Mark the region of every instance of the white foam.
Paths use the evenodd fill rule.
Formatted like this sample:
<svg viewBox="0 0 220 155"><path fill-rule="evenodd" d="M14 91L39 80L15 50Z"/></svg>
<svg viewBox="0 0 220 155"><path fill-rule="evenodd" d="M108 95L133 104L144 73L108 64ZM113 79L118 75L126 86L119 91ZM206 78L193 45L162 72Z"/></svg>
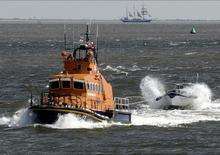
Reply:
<svg viewBox="0 0 220 155"><path fill-rule="evenodd" d="M143 102L143 99L138 96L141 100L134 104L139 104L139 109L132 111L132 120L131 124L135 126L146 125L152 126L167 127L178 127L183 125L181 124L188 124L196 122L205 121L220 121L220 99L213 101L211 100L212 94L211 90L206 84L202 83L197 83L183 89L190 95L197 97L191 100L190 101L194 108L186 110L164 110L160 109L165 104L162 99L160 102L156 102L155 98L160 96L165 93L165 86L157 78L153 78L147 75L141 82L140 86L145 102ZM48 128L65 129L77 129L82 128L87 129L106 128L117 125L124 125L120 123L114 123L105 121L101 122L95 122L78 117L72 114L67 114L65 115L61 115L57 121L53 124L49 125L49 124L43 126ZM7 125L10 127L20 127L27 126L34 123L32 121L34 116L31 112L24 108L19 110L11 117L4 116L0 118L0 125ZM179 105L184 104L182 98L176 98L179 100L172 100L173 104ZM137 96L131 96L128 98L135 98L135 101L137 101Z"/></svg>
<svg viewBox="0 0 220 155"><path fill-rule="evenodd" d="M173 41L169 42L169 45L172 46L178 46L180 44L176 42L171 42Z"/></svg>
<svg viewBox="0 0 220 155"><path fill-rule="evenodd" d="M174 105L178 105L182 106L186 105L190 105L191 109L205 109L211 105L212 103L212 99L211 101L212 95L212 93L210 88L204 83L196 83L186 87L182 91L186 93L182 95L188 96L192 96L192 98L186 98L178 96L172 99L172 104Z"/></svg>
<svg viewBox="0 0 220 155"><path fill-rule="evenodd" d="M196 83L186 87L181 91L186 93L182 95L188 96L192 96L188 98L186 97L177 96L171 99L168 97L163 97L161 100L157 101L155 100L156 98L164 95L165 93L165 87L157 78L153 78L149 76L146 76L146 77L142 79L140 86L142 94L145 100L149 105L152 109L161 109L166 105L171 104L175 105L184 106L188 105L189 108L196 109L205 109L211 106L212 102L211 97L212 99L212 93L210 88L204 83Z"/></svg>
<svg viewBox="0 0 220 155"><path fill-rule="evenodd" d="M199 52L189 52L184 54L187 56L190 55L194 55L198 53Z"/></svg>
<svg viewBox="0 0 220 155"><path fill-rule="evenodd" d="M15 112L15 114L11 117L5 117L7 116L0 117L0 125L7 125L9 127L24 127L29 125L33 123L34 114L33 116L31 112L30 114L30 112L27 108L23 108Z"/></svg>
<svg viewBox="0 0 220 155"><path fill-rule="evenodd" d="M149 106L143 105L141 109L132 112L132 125L146 125L161 126L165 127L170 126L178 126L183 124L187 124L202 121L220 121L220 100L211 101L212 93L210 88L204 83L197 83L187 87L182 90L186 92L185 96L186 95L195 97L191 98L176 97L169 101L174 105L182 105L191 104L191 109L187 110L165 110L159 109L168 103L166 99L165 102L161 99L159 103L155 101L155 98L164 94L165 92L165 86L156 78L154 78L147 76L141 81L140 87L144 98L146 102Z"/></svg>
<svg viewBox="0 0 220 155"><path fill-rule="evenodd" d="M163 95L164 93L165 95L165 88L163 84L158 80L160 79L149 77L151 76L146 76L146 77L142 79L140 86L141 91L143 96L145 100L149 105L151 108L155 109L159 109L163 107L166 102L163 100L157 101L156 103L156 98Z"/></svg>
<svg viewBox="0 0 220 155"><path fill-rule="evenodd" d="M125 74L127 76L128 74L129 73L122 70L119 70L122 68L122 66L114 67L110 67L112 66L108 65L102 70L106 71L110 71L114 72L118 74ZM119 69L119 68L120 68L120 69Z"/></svg>
<svg viewBox="0 0 220 155"><path fill-rule="evenodd" d="M59 129L74 129L83 128L87 129L100 128L110 127L112 125L106 121L98 122L94 122L90 120L86 120L83 118L77 117L76 115L72 114L67 114L59 116L59 118L54 124L46 125L44 126L47 127Z"/></svg>
<svg viewBox="0 0 220 155"><path fill-rule="evenodd" d="M9 123L10 121L10 117L6 117L4 116L0 118L0 125L4 125Z"/></svg>
<svg viewBox="0 0 220 155"><path fill-rule="evenodd" d="M215 103L219 105L213 110L212 108L204 110L168 110L154 109L150 109L147 105L143 105L142 109L132 111L132 120L131 125L138 126L147 125L151 126L166 127L180 127L184 124L188 124L196 122L205 121L220 121L220 103ZM76 116L72 114L68 114L64 115L61 115L55 124L40 125L48 128L63 129L86 129L107 128L113 126L123 126L126 124L107 122L108 121L99 122L95 122L83 119ZM21 109L21 114L15 114L11 117L0 117L0 125L7 125L14 128L17 127L23 127L31 125L35 125L30 120L28 116L27 109Z"/></svg>
<svg viewBox="0 0 220 155"><path fill-rule="evenodd" d="M132 119L132 124L136 126L145 125L153 126L166 127L179 127L183 125L184 124L189 124L202 121L220 121L220 111L217 111L213 112L212 110L208 111L190 110L169 110L171 111L164 110L154 109L156 110L149 109L151 110L143 110L141 113L133 112Z"/></svg>
<svg viewBox="0 0 220 155"><path fill-rule="evenodd" d="M133 66L128 68L129 71L138 71L143 69L137 66L138 65L133 65Z"/></svg>

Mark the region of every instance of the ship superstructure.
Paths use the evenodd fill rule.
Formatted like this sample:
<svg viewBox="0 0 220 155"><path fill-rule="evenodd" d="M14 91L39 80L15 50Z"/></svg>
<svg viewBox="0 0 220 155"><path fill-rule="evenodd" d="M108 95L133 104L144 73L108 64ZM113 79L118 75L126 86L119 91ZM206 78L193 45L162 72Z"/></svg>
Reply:
<svg viewBox="0 0 220 155"><path fill-rule="evenodd" d="M152 18L150 14L149 13L149 12L145 6L143 5L141 9L142 10L137 10L134 5L133 10L134 11L129 11L126 7L126 16L121 18L121 21L124 22L133 22L135 23L150 22L152 21Z"/></svg>

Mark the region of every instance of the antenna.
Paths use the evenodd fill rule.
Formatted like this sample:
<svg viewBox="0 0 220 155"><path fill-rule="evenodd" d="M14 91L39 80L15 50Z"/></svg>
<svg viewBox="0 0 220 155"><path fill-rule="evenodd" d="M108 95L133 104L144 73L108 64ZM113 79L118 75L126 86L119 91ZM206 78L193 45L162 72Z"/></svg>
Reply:
<svg viewBox="0 0 220 155"><path fill-rule="evenodd" d="M92 19L90 19L89 22L89 31L88 31L90 35L91 31L91 29L92 25L91 27L92 23Z"/></svg>
<svg viewBox="0 0 220 155"><path fill-rule="evenodd" d="M31 91L30 94L31 92L30 97L31 97L30 106L34 105L33 104L33 94L31 89Z"/></svg>
<svg viewBox="0 0 220 155"><path fill-rule="evenodd" d="M72 45L73 51L75 47L74 44L74 25L72 25Z"/></svg>
<svg viewBox="0 0 220 155"><path fill-rule="evenodd" d="M95 57L97 64L98 62L98 25L97 23L96 32L96 52Z"/></svg>
<svg viewBox="0 0 220 155"><path fill-rule="evenodd" d="M67 49L66 36L66 25L64 23L64 49L66 50Z"/></svg>
<svg viewBox="0 0 220 155"><path fill-rule="evenodd" d="M86 42L90 41L89 40L89 25L87 23L86 27L87 25L87 29L85 34L86 36Z"/></svg>
<svg viewBox="0 0 220 155"><path fill-rule="evenodd" d="M198 83L199 77L199 73L196 73L196 83Z"/></svg>

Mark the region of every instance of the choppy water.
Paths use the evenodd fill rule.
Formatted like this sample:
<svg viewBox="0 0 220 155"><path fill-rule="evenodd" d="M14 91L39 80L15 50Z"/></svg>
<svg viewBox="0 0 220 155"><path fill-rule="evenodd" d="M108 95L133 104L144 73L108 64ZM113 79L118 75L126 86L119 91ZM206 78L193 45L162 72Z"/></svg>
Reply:
<svg viewBox="0 0 220 155"><path fill-rule="evenodd" d="M0 129L1 142L0 149L2 153L30 153L41 154L42 152L50 154L76 153L91 154L147 154L220 154L220 148L220 92L220 22L154 22L147 24L135 24L103 23L99 24L100 44L99 60L100 68L113 87L115 96L122 96L131 98L132 120L131 126L118 123L109 123L105 122L95 123L86 121L69 114L61 117L54 125L47 125L32 124L26 109L29 97L27 91L31 84L37 95L39 90L44 88L50 74L61 70L60 52L63 47L62 39L63 33L63 23L42 23L0 23ZM185 89L197 98L190 100L192 109L167 111L160 109L164 102L156 103L154 98L159 96L172 87L172 83L186 82L195 82L197 72L200 80L192 86ZM85 24L66 24L69 32L68 39L72 38L72 28L74 28L74 41L84 32ZM193 24L197 27L199 33L195 35L188 34ZM185 104L181 98L177 98L172 102L177 105ZM95 34L96 25L90 30Z"/></svg>

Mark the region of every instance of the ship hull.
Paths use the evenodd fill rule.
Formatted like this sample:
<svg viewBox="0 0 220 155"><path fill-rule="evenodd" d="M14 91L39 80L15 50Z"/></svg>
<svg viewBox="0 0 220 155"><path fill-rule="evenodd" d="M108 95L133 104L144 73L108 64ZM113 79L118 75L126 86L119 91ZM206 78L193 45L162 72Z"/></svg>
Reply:
<svg viewBox="0 0 220 155"><path fill-rule="evenodd" d="M34 117L34 123L45 124L52 124L56 122L58 120L59 116L70 113L75 115L86 120L91 120L95 122L108 121L113 121L125 123L130 123L131 119L131 113L127 112L109 111L104 112L100 111L93 111L84 109L80 109L76 108L75 109L71 108L66 108L48 107L36 106L32 106L30 107L29 108L30 112L32 112Z"/></svg>
<svg viewBox="0 0 220 155"><path fill-rule="evenodd" d="M147 23L153 21L150 19L121 19L122 22L127 23Z"/></svg>
<svg viewBox="0 0 220 155"><path fill-rule="evenodd" d="M163 109L166 110L186 110L187 108L187 107L175 105L166 105L168 106L164 106Z"/></svg>

